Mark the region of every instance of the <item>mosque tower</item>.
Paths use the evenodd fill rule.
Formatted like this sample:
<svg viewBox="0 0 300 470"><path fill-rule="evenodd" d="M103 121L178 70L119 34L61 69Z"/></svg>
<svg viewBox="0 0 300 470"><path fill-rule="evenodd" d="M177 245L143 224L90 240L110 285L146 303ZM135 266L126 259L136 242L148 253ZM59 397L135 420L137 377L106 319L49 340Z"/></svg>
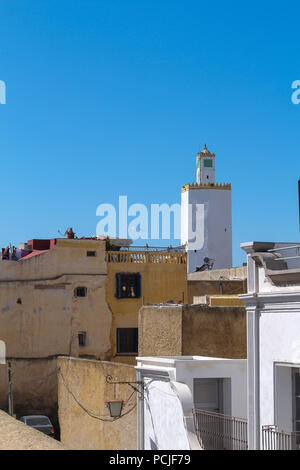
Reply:
<svg viewBox="0 0 300 470"><path fill-rule="evenodd" d="M215 154L209 152L205 144L203 150L198 153L196 159L196 184L187 184L182 187L181 204L181 244L186 246L188 257L188 273L203 269L219 269L232 267L232 214L231 191L231 184L221 184L215 183Z"/></svg>

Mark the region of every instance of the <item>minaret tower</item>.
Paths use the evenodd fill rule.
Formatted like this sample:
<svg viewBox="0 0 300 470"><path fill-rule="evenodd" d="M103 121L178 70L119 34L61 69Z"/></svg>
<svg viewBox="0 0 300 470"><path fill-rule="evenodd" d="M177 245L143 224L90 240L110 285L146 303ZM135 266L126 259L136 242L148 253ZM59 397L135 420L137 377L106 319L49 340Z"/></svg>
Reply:
<svg viewBox="0 0 300 470"><path fill-rule="evenodd" d="M215 184L215 154L210 153L205 145L203 150L197 154L196 161L196 169L197 167L196 177L197 185Z"/></svg>
<svg viewBox="0 0 300 470"><path fill-rule="evenodd" d="M188 272L196 272L199 268L206 269L209 265L209 268L216 269L228 268L232 266L232 219L231 196L231 184L215 184L215 153L210 153L205 144L203 150L198 153L196 159L196 184L187 184L182 187L181 206L181 244L186 246L188 257Z"/></svg>

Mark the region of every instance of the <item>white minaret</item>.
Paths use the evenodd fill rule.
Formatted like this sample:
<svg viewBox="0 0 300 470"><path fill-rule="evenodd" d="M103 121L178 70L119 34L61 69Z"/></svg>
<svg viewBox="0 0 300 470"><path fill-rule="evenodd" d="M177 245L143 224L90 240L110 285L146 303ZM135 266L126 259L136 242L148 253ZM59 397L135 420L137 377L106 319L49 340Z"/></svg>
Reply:
<svg viewBox="0 0 300 470"><path fill-rule="evenodd" d="M196 179L197 185L201 185L214 184L215 182L215 154L210 153L205 144L203 151L198 153L196 159L196 166L197 170L196 175Z"/></svg>
<svg viewBox="0 0 300 470"><path fill-rule="evenodd" d="M228 268L232 266L232 220L231 197L231 184L219 184L215 183L215 154L210 153L205 145L204 149L196 155L196 184L187 184L182 187L181 208L181 244L186 245L188 256L188 273L193 272L207 264L214 269Z"/></svg>

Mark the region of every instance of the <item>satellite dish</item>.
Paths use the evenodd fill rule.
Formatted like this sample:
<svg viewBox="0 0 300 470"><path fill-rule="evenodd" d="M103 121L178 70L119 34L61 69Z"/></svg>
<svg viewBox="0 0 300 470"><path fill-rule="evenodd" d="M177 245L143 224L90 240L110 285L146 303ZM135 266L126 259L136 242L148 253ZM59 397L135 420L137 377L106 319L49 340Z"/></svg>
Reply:
<svg viewBox="0 0 300 470"><path fill-rule="evenodd" d="M196 272L200 271L211 270L213 267L215 260L207 257L205 257L203 261L204 261L204 264L200 267L196 267Z"/></svg>

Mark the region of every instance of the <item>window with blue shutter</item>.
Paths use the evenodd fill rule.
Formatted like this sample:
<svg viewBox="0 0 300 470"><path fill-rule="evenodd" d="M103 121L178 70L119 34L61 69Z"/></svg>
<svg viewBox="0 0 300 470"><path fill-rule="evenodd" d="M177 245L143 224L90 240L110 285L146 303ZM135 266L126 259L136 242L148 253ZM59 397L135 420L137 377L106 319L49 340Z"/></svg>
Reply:
<svg viewBox="0 0 300 470"><path fill-rule="evenodd" d="M141 282L141 277L140 273L116 273L116 297L120 299L125 298L140 298L142 293L141 290L142 289Z"/></svg>

